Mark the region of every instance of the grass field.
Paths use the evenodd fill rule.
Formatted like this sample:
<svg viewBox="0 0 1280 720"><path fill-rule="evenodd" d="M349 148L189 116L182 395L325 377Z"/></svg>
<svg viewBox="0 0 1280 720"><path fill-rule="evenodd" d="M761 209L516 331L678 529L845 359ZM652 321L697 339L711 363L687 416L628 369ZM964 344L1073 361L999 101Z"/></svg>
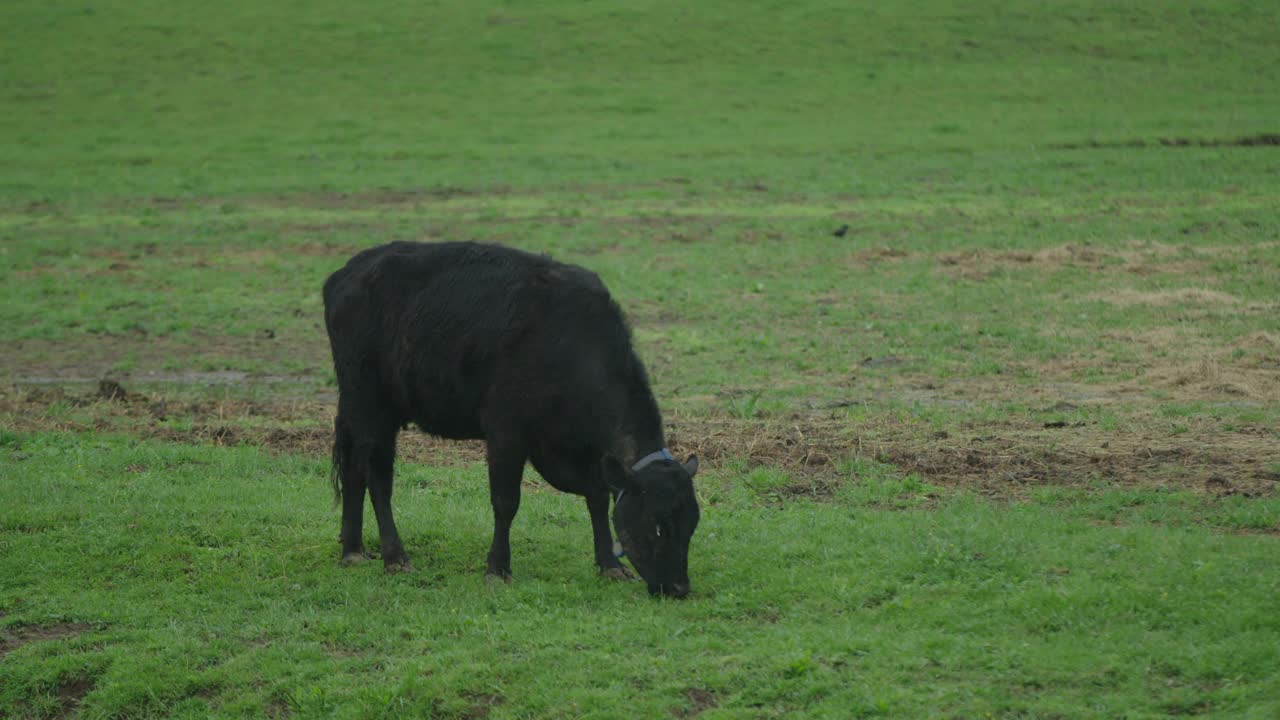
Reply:
<svg viewBox="0 0 1280 720"><path fill-rule="evenodd" d="M0 7L0 263L0 717L441 717L1276 717L1280 715L1280 99L1280 9L1264 3L921 3L851 8L844 3L468 3L22 2ZM480 445L402 436L396 509L416 574L340 568L326 466L335 397L318 287L353 251L394 239L479 239L543 251L598 271L629 315L677 452L698 452L704 519L690 555L694 595L686 602L651 601L640 587L595 579L582 501L547 489L532 472L513 534L515 585L493 590L480 581L491 518Z"/></svg>

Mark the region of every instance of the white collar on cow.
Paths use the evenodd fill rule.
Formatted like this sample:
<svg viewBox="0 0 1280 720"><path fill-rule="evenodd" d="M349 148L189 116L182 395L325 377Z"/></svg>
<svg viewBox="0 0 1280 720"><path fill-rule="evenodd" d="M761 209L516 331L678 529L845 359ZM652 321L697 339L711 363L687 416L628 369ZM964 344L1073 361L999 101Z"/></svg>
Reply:
<svg viewBox="0 0 1280 720"><path fill-rule="evenodd" d="M659 460L665 460L670 461L674 459L672 455L668 449L665 448L651 453L639 459L632 467L632 472L637 472L648 465Z"/></svg>

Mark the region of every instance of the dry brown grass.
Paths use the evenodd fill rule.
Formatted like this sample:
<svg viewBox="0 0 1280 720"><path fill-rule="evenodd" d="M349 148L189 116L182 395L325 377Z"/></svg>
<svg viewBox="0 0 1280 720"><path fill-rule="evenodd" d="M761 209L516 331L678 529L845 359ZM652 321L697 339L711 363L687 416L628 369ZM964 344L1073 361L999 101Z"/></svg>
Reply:
<svg viewBox="0 0 1280 720"><path fill-rule="evenodd" d="M1051 272L1069 268L1080 268L1097 272L1122 273L1145 276L1161 273L1172 274L1199 274L1216 258L1238 256L1246 251L1241 246L1183 246L1151 241L1132 241L1123 245L1103 247L1080 243L1074 243L1033 250L1009 250L975 249L937 254L936 259L941 271L949 276L972 280L983 280L996 270L1018 269Z"/></svg>
<svg viewBox="0 0 1280 720"><path fill-rule="evenodd" d="M827 410L760 419L743 419L724 416L671 414L668 441L676 454L696 453L712 467L729 463L780 468L794 477L794 493L820 497L852 478L848 459L863 458L888 463L937 485L970 489L995 498L1019 498L1036 486L1092 487L1100 484L1129 487L1167 487L1220 495L1270 496L1280 490L1280 431L1248 426L1228 431L1208 419L1187 419L1182 429L1149 413L1135 413L1116 431L1092 424L1047 425L1024 418L984 424L960 423L941 429L886 414L853 421ZM328 457L331 440L332 404L308 399L270 403L233 400L178 402L105 383L96 392L77 395L60 390L6 388L0 395L0 418L13 430L116 431L176 442L259 445L274 451ZM398 451L403 461L435 465L483 462L483 443L443 441L417 432L402 432ZM1197 382L1221 382L1222 368L1200 368ZM78 412L67 414L49 412L54 403L78 406ZM191 429L177 429L172 419L182 419Z"/></svg>
<svg viewBox="0 0 1280 720"><path fill-rule="evenodd" d="M1202 288L1181 288L1173 290L1143 291L1130 288L1120 288L1091 294L1087 298L1104 302L1121 307L1128 307L1138 305L1147 305L1160 307L1176 305L1239 305L1243 301L1225 292Z"/></svg>

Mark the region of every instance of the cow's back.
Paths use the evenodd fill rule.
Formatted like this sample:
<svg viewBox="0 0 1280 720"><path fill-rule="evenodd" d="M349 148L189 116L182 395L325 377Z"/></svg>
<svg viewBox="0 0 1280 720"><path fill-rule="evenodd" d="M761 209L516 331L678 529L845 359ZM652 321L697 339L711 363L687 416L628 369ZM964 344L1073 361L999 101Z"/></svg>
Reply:
<svg viewBox="0 0 1280 720"><path fill-rule="evenodd" d="M356 393L396 412L398 422L412 421L428 432L450 438L485 438L487 424L527 427L535 432L590 441L585 427L624 410L613 398L635 392L637 381L649 393L622 315L597 277L586 270L513 249L469 243L393 243L359 253L325 283L326 320L342 393Z"/></svg>

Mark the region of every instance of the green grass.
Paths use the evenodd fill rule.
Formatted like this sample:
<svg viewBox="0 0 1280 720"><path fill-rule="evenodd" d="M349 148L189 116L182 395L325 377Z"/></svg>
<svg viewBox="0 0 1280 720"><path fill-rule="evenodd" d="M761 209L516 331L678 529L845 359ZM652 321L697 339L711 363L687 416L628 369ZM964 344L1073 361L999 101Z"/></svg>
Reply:
<svg viewBox="0 0 1280 720"><path fill-rule="evenodd" d="M993 1L964 6L927 1L890 9L854 8L834 2L740 6L649 2L627 8L566 2L520 5L385 0L366 10L292 2L209 6L152 2L94 4L10 3L0 17L15 32L4 55L4 93L17 112L6 113L6 192L25 197L224 194L361 186L506 185L541 188L547 181L628 182L685 174L713 182L776 179L804 192L887 192L906 175L930 174L944 186L970 168L967 153L1021 154L1047 143L1179 136L1206 137L1274 131L1272 8L1262 2L1166 3L1121 9L1082 0L1032 12ZM933 161L862 164L862 153L915 154L932 151ZM983 187L1020 180L970 175L960 184ZM1109 171L1075 172L1106 185ZM1199 179L1185 174L1174 182L1199 185Z"/></svg>
<svg viewBox="0 0 1280 720"><path fill-rule="evenodd" d="M1275 551L1280 448L1280 177L1275 146L1232 147L1233 139L1280 131L1274 3L1057 3L1050 7L930 0L880 8L814 0L788 3L377 2L18 2L0 8L0 327L0 635L31 640L0 659L0 716L260 716L613 717L626 716L1153 717L1184 713L1267 718L1280 714ZM403 578L336 566L336 514L327 506L322 450L293 455L155 441L328 432L334 391L318 291L323 279L357 249L394 239L481 239L551 253L599 272L628 313L674 437L704 453L707 518L692 554L696 599L670 604L592 577L580 500L534 491L518 520L517 585L493 593L479 579L490 524L481 469L455 457L420 454L400 467L397 510L420 572ZM146 397L96 402L83 387L108 374Z"/></svg>
<svg viewBox="0 0 1280 720"><path fill-rule="evenodd" d="M494 590L480 580L490 520L482 468L402 467L397 509L418 573L387 577L376 564L340 569L323 461L270 456L252 448L213 449L130 440L124 436L5 435L0 603L5 633L25 625L84 624L71 637L22 645L0 663L0 712L15 716L58 710L57 688L87 680L83 712L88 717L318 715L340 717L474 717L491 703L489 717L659 716L689 708L691 692L715 698L705 717L756 717L798 712L811 717L988 716L1157 717L1197 708L1217 716L1269 717L1280 711L1280 594L1274 541L1132 520L1126 527L1100 525L1041 504L1002 508L956 495L926 511L882 509L886 478L840 501L772 506L736 491L732 476L712 473L700 485L709 501L691 564L697 596L686 602L654 602L639 585L603 582L592 575L586 513L578 499L547 490L527 492L515 532L517 583Z"/></svg>

